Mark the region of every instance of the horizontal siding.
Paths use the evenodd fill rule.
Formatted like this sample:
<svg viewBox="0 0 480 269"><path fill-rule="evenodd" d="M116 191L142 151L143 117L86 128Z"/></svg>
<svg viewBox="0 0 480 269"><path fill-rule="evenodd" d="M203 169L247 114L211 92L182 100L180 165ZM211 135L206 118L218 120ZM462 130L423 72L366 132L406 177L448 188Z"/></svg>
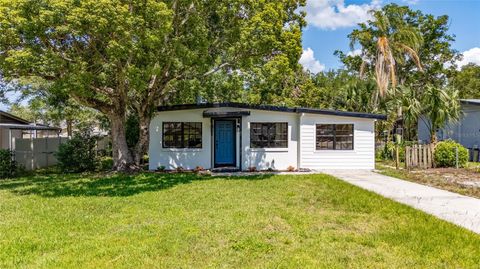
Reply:
<svg viewBox="0 0 480 269"><path fill-rule="evenodd" d="M305 115L301 119L301 164L302 168L317 169L374 169L374 120L368 119L328 116ZM354 124L354 150L350 151L335 151L333 150L319 151L316 150L315 124L341 124Z"/></svg>

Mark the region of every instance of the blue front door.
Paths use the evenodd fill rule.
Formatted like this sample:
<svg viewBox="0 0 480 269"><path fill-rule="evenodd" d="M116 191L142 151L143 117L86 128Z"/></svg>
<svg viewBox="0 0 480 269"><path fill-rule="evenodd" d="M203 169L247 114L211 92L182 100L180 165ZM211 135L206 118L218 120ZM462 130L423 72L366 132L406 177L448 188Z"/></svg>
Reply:
<svg viewBox="0 0 480 269"><path fill-rule="evenodd" d="M215 139L214 150L215 167L228 166L235 166L235 131L235 121L229 120L215 120L215 134L214 141Z"/></svg>

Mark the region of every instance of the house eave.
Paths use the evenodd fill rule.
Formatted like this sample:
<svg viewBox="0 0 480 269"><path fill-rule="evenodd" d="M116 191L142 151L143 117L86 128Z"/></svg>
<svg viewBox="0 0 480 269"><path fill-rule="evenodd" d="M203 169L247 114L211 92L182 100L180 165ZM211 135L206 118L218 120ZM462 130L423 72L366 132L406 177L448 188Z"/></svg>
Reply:
<svg viewBox="0 0 480 269"><path fill-rule="evenodd" d="M460 102L461 104L470 105L480 106L480 99L461 99Z"/></svg>
<svg viewBox="0 0 480 269"><path fill-rule="evenodd" d="M352 117L373 119L382 120L387 120L387 115L369 113L334 110L321 109L298 107L287 107L283 106L263 105L257 105L242 103L203 103L201 104L184 104L165 106L159 106L156 110L160 112L167 111L187 110L194 109L219 108L226 108L224 107L260 110L293 113L303 113L320 114L337 116Z"/></svg>
<svg viewBox="0 0 480 269"><path fill-rule="evenodd" d="M204 111L203 113L203 117L206 118L222 118L239 117L248 116L250 115L250 111L225 111L227 112L219 111Z"/></svg>

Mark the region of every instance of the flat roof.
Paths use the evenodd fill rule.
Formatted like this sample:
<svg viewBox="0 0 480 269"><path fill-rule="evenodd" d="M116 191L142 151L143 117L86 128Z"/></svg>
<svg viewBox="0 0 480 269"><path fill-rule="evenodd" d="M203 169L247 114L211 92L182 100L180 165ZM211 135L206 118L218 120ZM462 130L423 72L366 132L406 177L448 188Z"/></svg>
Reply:
<svg viewBox="0 0 480 269"><path fill-rule="evenodd" d="M476 105L480 105L480 99L462 99L459 101L463 104Z"/></svg>
<svg viewBox="0 0 480 269"><path fill-rule="evenodd" d="M10 129L17 130L49 130L60 131L61 129L62 128L46 126L42 125L38 125L20 124L14 124L0 123L0 128Z"/></svg>
<svg viewBox="0 0 480 269"><path fill-rule="evenodd" d="M388 116L381 114L368 113L358 112L352 112L336 110L324 109L297 107L274 106L272 105L256 105L243 103L229 102L223 103L212 103L190 104L184 104L165 106L161 106L157 107L157 111L161 112L166 111L187 110L191 109L214 108L220 108L224 107L239 108L260 110L275 111L279 112L302 113L320 114L329 115L350 117L367 118L373 119L386 120Z"/></svg>

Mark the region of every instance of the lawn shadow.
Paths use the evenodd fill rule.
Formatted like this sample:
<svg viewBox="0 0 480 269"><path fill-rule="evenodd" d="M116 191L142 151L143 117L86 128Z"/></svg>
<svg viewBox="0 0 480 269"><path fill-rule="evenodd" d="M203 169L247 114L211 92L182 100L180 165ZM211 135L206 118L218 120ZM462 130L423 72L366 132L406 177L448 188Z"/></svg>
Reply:
<svg viewBox="0 0 480 269"><path fill-rule="evenodd" d="M182 184L187 184L196 181L219 179L236 180L263 180L271 177L273 175L235 176L230 177L214 176L202 176L192 173L174 173L170 174L162 173L151 173L147 172L136 174L124 174L120 173L106 174L38 174L22 178L0 181L0 190L8 190L13 193L19 195L39 195L43 197L88 196L129 196L145 192L156 191L170 188Z"/></svg>

